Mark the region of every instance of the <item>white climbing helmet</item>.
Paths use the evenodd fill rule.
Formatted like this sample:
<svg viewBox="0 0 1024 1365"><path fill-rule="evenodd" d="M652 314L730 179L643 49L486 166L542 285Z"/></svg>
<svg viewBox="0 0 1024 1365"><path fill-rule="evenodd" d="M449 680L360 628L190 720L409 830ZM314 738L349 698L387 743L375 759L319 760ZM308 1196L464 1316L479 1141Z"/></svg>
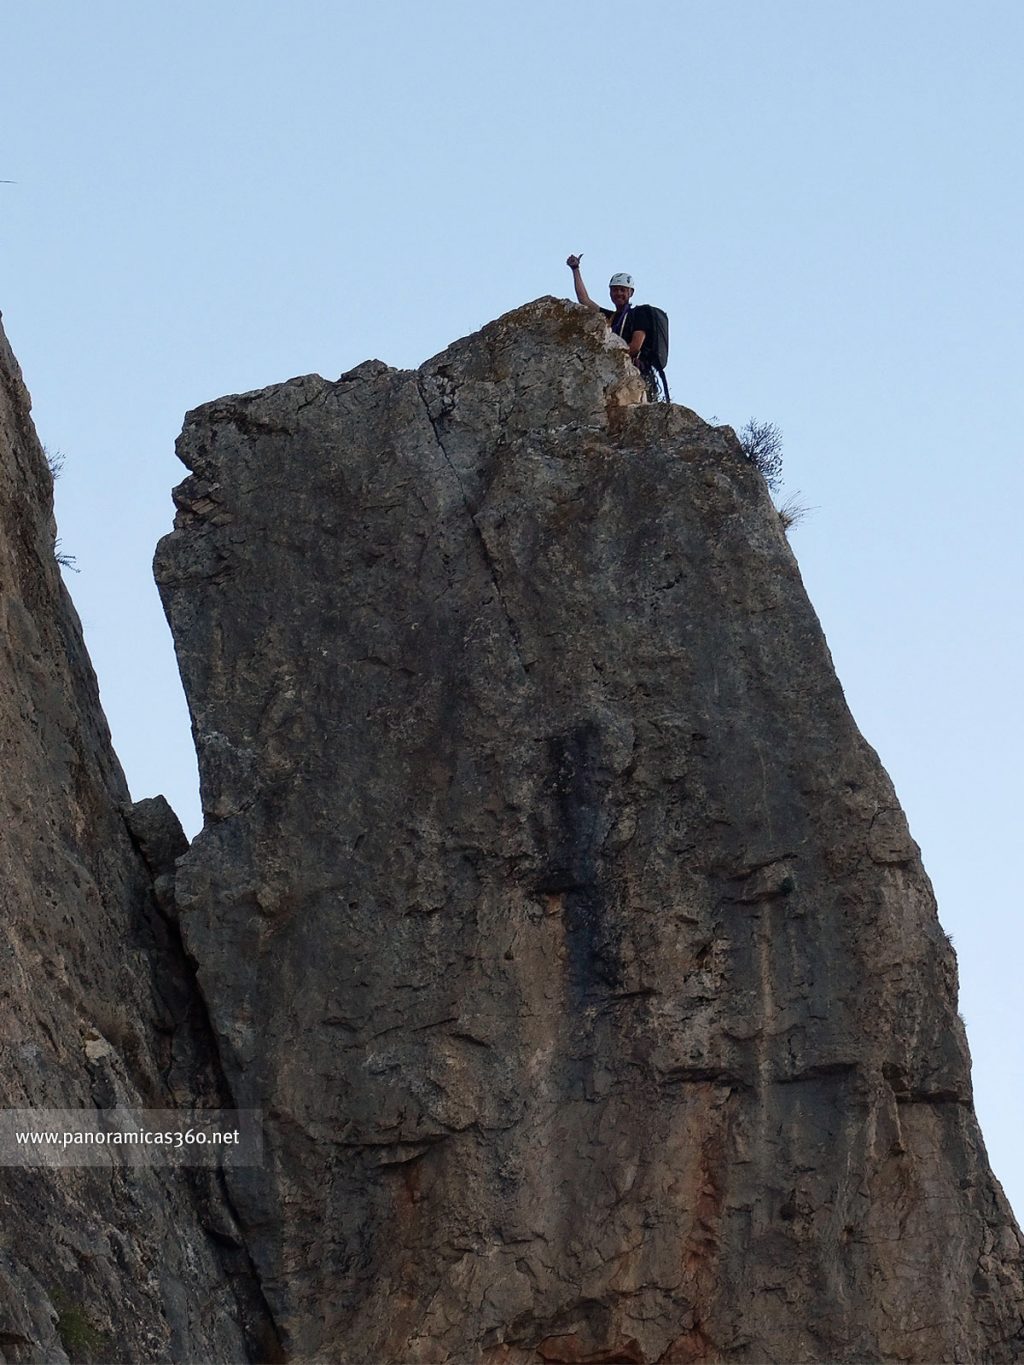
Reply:
<svg viewBox="0 0 1024 1365"><path fill-rule="evenodd" d="M620 272L613 275L609 282L609 288L617 286L624 286L635 290L635 282L633 276L626 272Z"/></svg>

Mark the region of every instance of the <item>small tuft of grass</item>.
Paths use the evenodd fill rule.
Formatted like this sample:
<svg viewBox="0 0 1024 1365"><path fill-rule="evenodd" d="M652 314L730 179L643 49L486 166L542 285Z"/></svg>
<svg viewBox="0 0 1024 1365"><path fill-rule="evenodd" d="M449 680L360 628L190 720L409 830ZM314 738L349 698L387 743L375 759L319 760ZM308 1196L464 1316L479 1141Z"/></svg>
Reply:
<svg viewBox="0 0 1024 1365"><path fill-rule="evenodd" d="M54 543L54 556L57 563L62 569L67 569L78 574L80 570L77 566L77 557L60 550L61 540L58 536Z"/></svg>
<svg viewBox="0 0 1024 1365"><path fill-rule="evenodd" d="M51 451L43 445L42 450L54 484L60 478L65 464L65 455L59 451ZM62 569L67 569L76 573L80 572L76 563L76 557L60 550L61 540L57 538L54 544L54 556L57 563Z"/></svg>
<svg viewBox="0 0 1024 1365"><path fill-rule="evenodd" d="M65 457L63 453L59 451L55 451L51 452L45 445L42 450L53 479L55 481L61 476L65 463Z"/></svg>
<svg viewBox="0 0 1024 1365"><path fill-rule="evenodd" d="M780 505L776 509L784 530L787 534L792 527L799 524L813 511L818 509L803 502L800 493L796 492L790 496Z"/></svg>

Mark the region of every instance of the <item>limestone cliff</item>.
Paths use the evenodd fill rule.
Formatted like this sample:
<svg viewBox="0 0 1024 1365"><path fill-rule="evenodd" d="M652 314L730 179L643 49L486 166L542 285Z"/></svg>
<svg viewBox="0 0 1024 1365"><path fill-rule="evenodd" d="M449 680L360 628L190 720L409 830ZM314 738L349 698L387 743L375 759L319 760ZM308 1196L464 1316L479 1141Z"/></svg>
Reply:
<svg viewBox="0 0 1024 1365"><path fill-rule="evenodd" d="M263 1170L228 1173L231 1201L288 1358L324 1362L1012 1361L1024 1355L1021 1245L974 1120L953 954L939 926L929 884L886 773L853 724L776 513L731 433L678 406L638 406L629 361L599 320L576 306L545 299L506 316L411 373L369 361L332 383L315 376L209 404L188 415L179 451L192 474L175 493L179 516L156 561L198 739L206 827L178 865L176 900L234 1104L264 1109L268 1158ZM100 839L106 850L124 845L112 814Z"/></svg>
<svg viewBox="0 0 1024 1365"><path fill-rule="evenodd" d="M55 564L51 476L30 421L28 395L6 339L0 330L0 910L4 950L0 976L0 1071L4 1109L167 1108L202 1100L224 1103L224 1089L205 1015L178 937L166 875L186 842L166 803L152 800L132 810L121 770L113 753L78 621ZM166 1168L30 1170L13 1166L0 1170L0 1360L21 1362L238 1360L272 1342L273 1334L229 1207L216 1185Z"/></svg>

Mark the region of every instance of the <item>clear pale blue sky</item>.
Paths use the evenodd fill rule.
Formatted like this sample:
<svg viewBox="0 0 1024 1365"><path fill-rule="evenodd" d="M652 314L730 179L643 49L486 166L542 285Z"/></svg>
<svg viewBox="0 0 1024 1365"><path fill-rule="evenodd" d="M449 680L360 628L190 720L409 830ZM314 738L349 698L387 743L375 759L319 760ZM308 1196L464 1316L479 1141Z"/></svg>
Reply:
<svg viewBox="0 0 1024 1365"><path fill-rule="evenodd" d="M186 408L313 370L332 377L369 356L410 367L523 300L571 290L564 256L579 250L596 295L612 270L628 269L672 318L672 393L707 418L740 425L753 414L783 428L786 484L817 509L792 540L855 716L895 781L958 949L979 1110L994 1166L1017 1210L1024 1210L1021 853L1021 550L1022 194L1024 6L1017 0L693 0L494 3L290 0L177 0L173 6L122 0L23 0L0 11L0 177L18 182L0 186L0 308L32 393L42 440L67 458L57 500L63 546L82 571L70 577L119 753L136 797L165 791L192 832L199 824L194 758L174 660L149 568L154 545L173 519L169 490L185 474L171 451Z"/></svg>

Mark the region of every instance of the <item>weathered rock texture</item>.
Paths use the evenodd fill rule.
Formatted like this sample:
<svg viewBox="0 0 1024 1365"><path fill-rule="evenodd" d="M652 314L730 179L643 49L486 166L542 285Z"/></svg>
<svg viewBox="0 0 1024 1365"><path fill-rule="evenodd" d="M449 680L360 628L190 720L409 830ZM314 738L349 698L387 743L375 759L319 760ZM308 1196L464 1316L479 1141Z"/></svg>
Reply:
<svg viewBox="0 0 1024 1365"><path fill-rule="evenodd" d="M55 563L51 476L30 421L28 396L6 339L0 331L0 914L4 948L0 974L0 1103L5 1108L169 1107L224 1095L204 1012L174 926L158 911L151 873L125 822L136 824L152 853L172 847L181 830L165 802L140 803L134 812L110 742L78 622ZM222 1254L205 1228L220 1228L219 1246L229 1246L231 1214L215 1184L159 1168L33 1170L0 1168L0 1360L21 1362L238 1360L257 1348L268 1321L239 1238Z"/></svg>
<svg viewBox="0 0 1024 1365"><path fill-rule="evenodd" d="M196 725L207 825L179 866L176 897L236 1104L265 1109L269 1160L263 1172L229 1172L233 1201L279 1330L293 1359L328 1362L1012 1361L1023 1354L1021 1244L974 1119L953 957L892 785L851 718L767 490L732 435L679 406L634 406L630 365L599 319L574 306L544 299L510 314L411 373L369 361L332 383L315 376L210 404L188 415L179 453L193 475L176 491L177 526L158 551L158 575Z"/></svg>

